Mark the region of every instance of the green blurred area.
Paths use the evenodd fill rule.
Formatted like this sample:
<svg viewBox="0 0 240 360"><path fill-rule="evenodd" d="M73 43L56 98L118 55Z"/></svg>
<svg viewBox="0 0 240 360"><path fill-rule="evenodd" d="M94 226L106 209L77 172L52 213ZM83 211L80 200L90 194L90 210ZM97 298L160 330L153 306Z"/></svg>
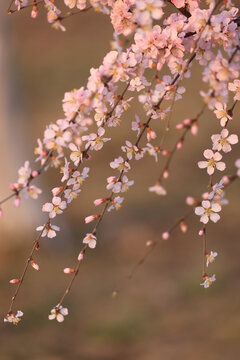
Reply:
<svg viewBox="0 0 240 360"><path fill-rule="evenodd" d="M91 229L91 224L84 225L84 217L97 212L92 200L107 195L105 178L113 174L109 166L110 161L121 154L121 147L127 139L133 142L135 134L131 130L131 123L136 112L144 121L144 111L139 107L134 106L125 114L120 128L107 130L113 141L106 144L101 152L95 152L90 163L90 178L85 184L78 200L72 203L67 212L56 220L62 231L55 239L43 239L35 261L41 266L39 273L30 268L16 303L16 310L21 309L24 313L23 321L16 328L2 322L0 326L0 360L123 360L190 360L234 360L239 358L240 348L240 312L239 308L240 292L238 280L240 273L239 259L240 249L239 226L239 181L235 183L226 191L230 204L224 208L220 222L216 225L210 224L208 228L208 249L219 252L216 262L210 266L209 273L216 273L217 280L210 289L204 289L200 286L202 257L201 238L197 235L200 228L199 219L193 215L187 222L189 232L182 234L178 228L167 242L161 241L161 234L188 210L184 200L189 194L199 198L207 188L208 178L205 171L198 169L196 162L202 159L203 150L211 146L210 135L219 132L219 122L208 110L201 119L198 137L187 135L183 148L177 152L170 169L170 177L165 183L169 194L165 197L159 197L147 191L148 187L154 184L166 160L161 156L157 164L149 157L134 163L128 178L135 180L135 185L127 194L122 209L105 217L99 229L97 249L88 252L72 290L64 303L69 309L69 315L62 324L48 321L47 316L59 300L69 280L69 276L62 273L64 267L73 267L81 246L82 236ZM11 51L11 69L17 76L20 106L24 112L24 125L27 129L28 141L21 144L31 160L37 137L41 138L46 125L63 116L61 102L64 92L85 85L91 68L99 66L109 47L113 29L107 16L92 12L84 13L66 20L67 33L54 31L45 20L45 13L41 12L38 19L32 21L27 10L8 17L9 35L9 47ZM33 230L18 231L22 224L16 219L12 225L16 230L15 235L1 237L1 267L0 278L1 294L0 301L2 318L7 311L13 289L8 283L9 279L17 277L21 272L33 241L36 235L34 228L44 222L45 217L41 210L42 204L50 199L52 187L60 184L60 178L53 169L36 181L45 190L37 204L37 212L28 211L30 200L23 203L22 208L27 212L26 221ZM187 90L183 100L176 104L173 111L171 133L166 140L166 148L171 149L180 133L173 127L185 118L196 116L202 106L199 90L206 87L201 82L201 68L193 66L191 80L183 80ZM146 252L146 240L157 240L159 244L148 259L137 270L132 280L127 280L127 275L132 267ZM225 157L230 174L234 169L234 161L239 154L239 145ZM230 122L230 130L239 134L239 104L236 108L234 121ZM9 206L4 216L8 218L22 210ZM111 298L112 291L123 286L115 300ZM161 131L163 124L153 124ZM15 134L21 143L21 133ZM19 167L26 160L23 155ZM21 153L21 147L14 150Z"/></svg>

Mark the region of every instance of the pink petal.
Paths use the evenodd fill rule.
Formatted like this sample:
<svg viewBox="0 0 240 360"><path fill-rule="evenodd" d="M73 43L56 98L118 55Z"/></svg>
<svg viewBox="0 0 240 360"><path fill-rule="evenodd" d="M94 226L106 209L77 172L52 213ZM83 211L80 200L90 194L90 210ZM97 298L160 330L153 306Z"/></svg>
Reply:
<svg viewBox="0 0 240 360"><path fill-rule="evenodd" d="M216 163L216 168L221 171L224 171L226 167L225 163L223 162L220 162Z"/></svg>

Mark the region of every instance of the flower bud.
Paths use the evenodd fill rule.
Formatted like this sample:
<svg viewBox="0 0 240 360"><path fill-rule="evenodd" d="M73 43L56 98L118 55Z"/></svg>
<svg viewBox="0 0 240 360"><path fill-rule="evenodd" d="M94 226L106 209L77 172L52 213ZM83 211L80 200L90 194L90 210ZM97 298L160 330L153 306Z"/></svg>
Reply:
<svg viewBox="0 0 240 360"><path fill-rule="evenodd" d="M13 203L13 204L15 207L19 207L21 203L21 201L20 196L17 195L14 200Z"/></svg>
<svg viewBox="0 0 240 360"><path fill-rule="evenodd" d="M14 284L19 283L19 279L11 279L9 282L9 283Z"/></svg>
<svg viewBox="0 0 240 360"><path fill-rule="evenodd" d="M105 202L106 202L107 199L105 198L102 198L94 200L94 205L97 206Z"/></svg>
<svg viewBox="0 0 240 360"><path fill-rule="evenodd" d="M198 126L197 122L194 122L191 128L191 131L192 135L195 135L195 137L198 133Z"/></svg>
<svg viewBox="0 0 240 360"><path fill-rule="evenodd" d="M163 178L166 179L169 177L169 172L166 168L163 173Z"/></svg>
<svg viewBox="0 0 240 360"><path fill-rule="evenodd" d="M154 241L150 240L149 240L146 242L146 246L149 247L153 246L155 243Z"/></svg>
<svg viewBox="0 0 240 360"><path fill-rule="evenodd" d="M84 256L84 253L81 251L78 256L78 261L82 261Z"/></svg>
<svg viewBox="0 0 240 360"><path fill-rule="evenodd" d="M92 222L93 221L99 217L99 215L91 215L85 218L85 222L86 224Z"/></svg>
<svg viewBox="0 0 240 360"><path fill-rule="evenodd" d="M176 125L176 129L180 130L184 128L184 125L181 123Z"/></svg>
<svg viewBox="0 0 240 360"><path fill-rule="evenodd" d="M76 271L72 268L64 268L63 272L66 274L70 274L75 272Z"/></svg>
<svg viewBox="0 0 240 360"><path fill-rule="evenodd" d="M180 228L183 233L186 233L187 229L187 227L184 221L182 220L180 223Z"/></svg>
<svg viewBox="0 0 240 360"><path fill-rule="evenodd" d="M199 232L199 236L203 236L204 234L204 229L201 229Z"/></svg>
<svg viewBox="0 0 240 360"><path fill-rule="evenodd" d="M34 262L33 258L30 262L31 266L36 270L38 271L40 269L38 264Z"/></svg>
<svg viewBox="0 0 240 360"><path fill-rule="evenodd" d="M39 174L39 172L35 170L33 172L32 170L31 176L34 178L38 176Z"/></svg>
<svg viewBox="0 0 240 360"><path fill-rule="evenodd" d="M162 233L162 239L164 240L168 240L170 236L170 233L169 232L166 232Z"/></svg>
<svg viewBox="0 0 240 360"><path fill-rule="evenodd" d="M186 199L186 204L190 206L192 206L198 204L198 201L192 197L190 196L189 195Z"/></svg>
<svg viewBox="0 0 240 360"><path fill-rule="evenodd" d="M181 139L177 144L177 148L178 150L182 148L183 144L183 142Z"/></svg>

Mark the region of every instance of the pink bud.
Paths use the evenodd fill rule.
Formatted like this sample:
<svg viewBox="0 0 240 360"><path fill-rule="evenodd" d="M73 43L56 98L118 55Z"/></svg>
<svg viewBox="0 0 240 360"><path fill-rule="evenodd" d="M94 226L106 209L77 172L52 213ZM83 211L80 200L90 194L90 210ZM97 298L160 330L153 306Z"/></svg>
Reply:
<svg viewBox="0 0 240 360"><path fill-rule="evenodd" d="M198 133L198 127L197 123L194 123L191 128L191 131L192 135L197 135Z"/></svg>
<svg viewBox="0 0 240 360"><path fill-rule="evenodd" d="M230 180L228 176L223 176L223 178L222 178L225 184L229 184L230 182Z"/></svg>
<svg viewBox="0 0 240 360"><path fill-rule="evenodd" d="M183 129L183 127L184 127L182 123L176 125L176 129L180 129L179 130Z"/></svg>
<svg viewBox="0 0 240 360"><path fill-rule="evenodd" d="M15 190L16 188L14 183L11 183L9 186L11 190Z"/></svg>
<svg viewBox="0 0 240 360"><path fill-rule="evenodd" d="M66 274L74 273L76 271L72 268L64 268L63 272Z"/></svg>
<svg viewBox="0 0 240 360"><path fill-rule="evenodd" d="M189 195L186 199L186 204L190 206L196 205L197 202L198 204L197 200L190 196Z"/></svg>
<svg viewBox="0 0 240 360"><path fill-rule="evenodd" d="M32 170L31 176L34 178L38 176L39 175L38 171L34 170L33 172Z"/></svg>
<svg viewBox="0 0 240 360"><path fill-rule="evenodd" d="M63 189L63 187L56 187L52 189L52 192L54 196L57 196Z"/></svg>
<svg viewBox="0 0 240 360"><path fill-rule="evenodd" d="M32 9L31 13L31 17L35 19L38 15L38 8L36 4L35 4Z"/></svg>
<svg viewBox="0 0 240 360"><path fill-rule="evenodd" d="M103 203L104 201L105 203L107 199L103 198L98 199L94 200L94 205L97 206Z"/></svg>
<svg viewBox="0 0 240 360"><path fill-rule="evenodd" d="M30 263L33 268L38 271L39 269L39 265L34 262L34 260L31 260Z"/></svg>
<svg viewBox="0 0 240 360"><path fill-rule="evenodd" d="M170 151L166 150L162 150L162 155L167 156L165 155L169 155L172 153Z"/></svg>
<svg viewBox="0 0 240 360"><path fill-rule="evenodd" d="M178 150L182 148L183 142L181 139L177 144L177 148Z"/></svg>
<svg viewBox="0 0 240 360"><path fill-rule="evenodd" d="M168 240L170 236L169 232L165 232L163 233L162 234L162 239L164 240Z"/></svg>
<svg viewBox="0 0 240 360"><path fill-rule="evenodd" d="M169 172L166 168L163 173L163 178L166 179L169 177Z"/></svg>
<svg viewBox="0 0 240 360"><path fill-rule="evenodd" d="M91 222L99 217L99 215L93 215L89 216L85 218L85 222L86 224Z"/></svg>
<svg viewBox="0 0 240 360"><path fill-rule="evenodd" d="M180 223L180 228L183 233L186 233L187 229L187 227L184 221L182 220Z"/></svg>
<svg viewBox="0 0 240 360"><path fill-rule="evenodd" d="M3 215L3 211L0 207L0 219Z"/></svg>
<svg viewBox="0 0 240 360"><path fill-rule="evenodd" d="M9 282L9 283L14 284L18 283L19 281L19 279L11 279Z"/></svg>
<svg viewBox="0 0 240 360"><path fill-rule="evenodd" d="M192 120L190 118L186 118L183 122L183 123L185 126L189 126L191 124Z"/></svg>
<svg viewBox="0 0 240 360"><path fill-rule="evenodd" d="M146 246L149 247L153 246L155 243L154 241L149 240L146 242Z"/></svg>
<svg viewBox="0 0 240 360"><path fill-rule="evenodd" d="M210 193L206 192L202 194L202 198L206 200L207 199L208 199L209 194Z"/></svg>
<svg viewBox="0 0 240 360"><path fill-rule="evenodd" d="M84 253L81 251L78 256L78 261L82 261L84 256Z"/></svg>
<svg viewBox="0 0 240 360"><path fill-rule="evenodd" d="M38 15L38 11L34 10L32 10L31 15L31 16L34 20Z"/></svg>
<svg viewBox="0 0 240 360"><path fill-rule="evenodd" d="M202 228L199 232L199 236L203 236L204 232L204 230Z"/></svg>
<svg viewBox="0 0 240 360"><path fill-rule="evenodd" d="M16 196L13 202L13 204L15 207L19 207L21 203L21 200L19 196Z"/></svg>

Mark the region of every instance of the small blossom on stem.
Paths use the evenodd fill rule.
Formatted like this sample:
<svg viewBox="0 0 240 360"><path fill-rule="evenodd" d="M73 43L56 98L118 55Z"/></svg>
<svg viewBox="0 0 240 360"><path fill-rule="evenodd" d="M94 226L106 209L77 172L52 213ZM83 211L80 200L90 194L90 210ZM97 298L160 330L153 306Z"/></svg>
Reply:
<svg viewBox="0 0 240 360"><path fill-rule="evenodd" d="M199 161L198 163L198 167L202 169L203 168L207 168L207 173L210 175L214 174L215 168L221 171L224 171L226 167L225 163L220 161L222 159L222 155L219 152L213 153L213 151L209 149L206 149L203 154L206 159L208 159L208 161Z"/></svg>
<svg viewBox="0 0 240 360"><path fill-rule="evenodd" d="M224 183L224 179L221 179L219 183L217 183L213 186L212 191L213 192L209 193L208 198L210 200L212 200L216 194L217 195L219 196L223 193Z"/></svg>
<svg viewBox="0 0 240 360"><path fill-rule="evenodd" d="M73 162L75 166L78 166L79 162L82 161L82 157L83 157L82 153L79 147L78 148L75 144L71 143L69 145L69 149L72 151L70 155L70 158Z"/></svg>
<svg viewBox="0 0 240 360"><path fill-rule="evenodd" d="M239 102L240 98L240 80L236 79L235 79L233 83L229 83L228 88L231 91L235 92L234 100L236 101L238 100Z"/></svg>
<svg viewBox="0 0 240 360"><path fill-rule="evenodd" d="M96 247L97 239L95 235L91 233L87 233L83 240L83 243L88 245L90 249L91 248L92 249Z"/></svg>
<svg viewBox="0 0 240 360"><path fill-rule="evenodd" d="M46 236L50 238L56 237L56 231L58 231L61 229L58 226L50 224L49 222L48 224L41 226L37 227L36 230L38 231L42 231L41 237L45 237Z"/></svg>
<svg viewBox="0 0 240 360"><path fill-rule="evenodd" d="M229 136L229 132L227 129L223 129L220 134L215 134L211 136L212 142L213 142L213 146L212 149L215 150L220 151L222 150L226 153L231 151L232 150L231 145L239 143L238 142L238 136L234 134L233 134Z"/></svg>
<svg viewBox="0 0 240 360"><path fill-rule="evenodd" d="M48 317L49 320L51 320L55 319L59 322L63 322L64 320L64 316L67 316L68 314L68 309L66 308L61 307L63 306L57 306L51 310L51 314Z"/></svg>
<svg viewBox="0 0 240 360"><path fill-rule="evenodd" d="M12 313L10 314L6 314L8 315L4 318L4 322L14 323L12 324L17 325L21 320L22 315L23 317L23 312L19 310L18 310L16 315Z"/></svg>
<svg viewBox="0 0 240 360"><path fill-rule="evenodd" d="M60 197L53 197L52 202L53 203L45 203L42 208L42 211L45 212L49 212L49 216L50 218L54 218L55 216L63 213L63 211L67 206L67 205L66 201L62 201Z"/></svg>
<svg viewBox="0 0 240 360"><path fill-rule="evenodd" d="M109 141L112 139L110 138L102 138L105 132L105 130L103 127L99 127L101 128L98 128L97 134L91 133L93 134L82 136L82 140L87 142L85 146L86 150L90 145L90 149L96 151L101 150L105 142Z"/></svg>
<svg viewBox="0 0 240 360"><path fill-rule="evenodd" d="M232 117L228 114L227 109L227 105L225 104L219 103L221 102L216 102L215 107L216 107L216 111L215 109L214 112L217 118L220 119L220 123L223 128L226 125L227 121L232 119Z"/></svg>
<svg viewBox="0 0 240 360"><path fill-rule="evenodd" d="M130 166L128 162L124 160L120 155L119 157L114 159L115 160L111 162L110 165L111 168L116 169L120 171L124 171L126 172L130 170Z"/></svg>
<svg viewBox="0 0 240 360"><path fill-rule="evenodd" d="M206 200L204 200L203 199L202 204L201 208L200 206L195 208L195 214L201 216L200 221L205 224L207 224L209 220L209 219L215 223L220 219L220 215L218 214L217 213L221 211L221 206L217 203L212 203L211 205L210 201Z"/></svg>
<svg viewBox="0 0 240 360"><path fill-rule="evenodd" d="M216 252L211 251L210 254L208 253L204 256L206 256L206 266L207 266L211 263L215 261L215 257L219 254Z"/></svg>
<svg viewBox="0 0 240 360"><path fill-rule="evenodd" d="M204 282L199 285L204 286L204 288L209 288L212 284L215 280L216 282L216 278L215 274L210 277L208 275L204 275Z"/></svg>
<svg viewBox="0 0 240 360"><path fill-rule="evenodd" d="M148 188L149 192L153 192L157 194L157 195L161 195L163 196L167 194L167 192L164 187L159 184L161 183L156 183L155 185Z"/></svg>

